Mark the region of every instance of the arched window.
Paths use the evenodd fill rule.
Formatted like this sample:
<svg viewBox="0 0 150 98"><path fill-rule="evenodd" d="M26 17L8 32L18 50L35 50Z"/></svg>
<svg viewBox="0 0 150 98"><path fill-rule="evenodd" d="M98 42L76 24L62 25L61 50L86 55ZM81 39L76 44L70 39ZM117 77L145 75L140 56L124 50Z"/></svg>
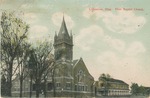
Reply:
<svg viewBox="0 0 150 98"><path fill-rule="evenodd" d="M78 74L78 82L82 82L84 74L83 70L79 70L77 76Z"/></svg>

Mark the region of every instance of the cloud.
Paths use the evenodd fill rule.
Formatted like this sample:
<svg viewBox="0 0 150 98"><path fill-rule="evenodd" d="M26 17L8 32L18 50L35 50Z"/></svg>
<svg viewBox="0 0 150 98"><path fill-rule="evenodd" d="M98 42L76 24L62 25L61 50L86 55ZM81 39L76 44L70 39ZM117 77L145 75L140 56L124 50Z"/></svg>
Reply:
<svg viewBox="0 0 150 98"><path fill-rule="evenodd" d="M100 62L100 64L105 65L109 65L110 63L114 63L112 64L117 65L115 64L118 60L118 58L117 58L115 53L110 51L108 51L101 54L101 55L96 58L96 62Z"/></svg>
<svg viewBox="0 0 150 98"><path fill-rule="evenodd" d="M46 27L41 25L35 25L30 28L29 39L32 43L33 42L40 40L41 41L48 38L49 36L48 37L49 31L50 30Z"/></svg>
<svg viewBox="0 0 150 98"><path fill-rule="evenodd" d="M23 20L25 20L28 24L32 24L38 21L38 18L36 14L34 13L23 13Z"/></svg>
<svg viewBox="0 0 150 98"><path fill-rule="evenodd" d="M104 32L102 28L96 25L92 25L86 28L81 29L80 33L79 34L75 39L75 44L80 48L85 51L90 51L92 49L92 45L98 42L98 41L100 38L102 42L107 43L109 47L121 52L124 51L126 43L125 45L125 42L120 39L115 38L111 37L108 35L104 34Z"/></svg>
<svg viewBox="0 0 150 98"><path fill-rule="evenodd" d="M146 50L143 44L142 43L137 41L138 42L132 42L129 46L126 52L126 55L131 56L135 56L141 53L144 53Z"/></svg>
<svg viewBox="0 0 150 98"><path fill-rule="evenodd" d="M94 15L96 20L101 19L105 25L107 29L113 32L117 33L132 34L136 32L142 28L146 22L146 21L145 17L141 16L136 16L133 11L116 11L116 13L105 11L98 10L94 11L88 10L90 9L86 9L83 11L83 15L84 17L89 19L93 17Z"/></svg>
<svg viewBox="0 0 150 98"><path fill-rule="evenodd" d="M51 9L55 6L50 2L45 3L41 2L38 2L34 0L35 1L30 0L32 1L25 2L25 3L21 5L21 9L25 10L32 9L39 9L39 11L43 10L44 11L48 11L46 10Z"/></svg>
<svg viewBox="0 0 150 98"><path fill-rule="evenodd" d="M146 49L143 44L139 41L135 41L130 43L130 44L127 45L123 40L119 39L113 38L107 35L106 34L103 38L103 41L109 45L109 47L113 48L114 49L115 49L120 52L124 55L131 56L136 56L140 54L145 52L146 50Z"/></svg>
<svg viewBox="0 0 150 98"><path fill-rule="evenodd" d="M113 38L107 35L105 35L103 39L104 43L105 42L111 47L117 50L118 51L123 52L125 48L125 44L126 45L124 41L120 39Z"/></svg>
<svg viewBox="0 0 150 98"><path fill-rule="evenodd" d="M62 12L58 12L53 14L51 20L52 18L52 22L55 23L53 24L60 27L63 17L63 13ZM64 14L65 21L68 28L68 29L72 29L74 25L74 22L70 16L66 14Z"/></svg>
<svg viewBox="0 0 150 98"><path fill-rule="evenodd" d="M130 12L126 11L118 11L118 13L116 14L112 14L109 16L105 15L103 19L103 21L108 29L113 32L122 33L131 34L136 32L143 27L143 26L146 22L146 19L144 17L140 16L136 16L133 12L129 11Z"/></svg>
<svg viewBox="0 0 150 98"><path fill-rule="evenodd" d="M22 4L21 7L22 9L26 9L31 8L34 6L30 3L31 4L28 3L24 3L26 4Z"/></svg>
<svg viewBox="0 0 150 98"><path fill-rule="evenodd" d="M102 35L103 37L103 29L100 27L96 25L92 25L86 28L81 29L81 30L79 34L75 39L75 44L83 50L86 51L90 51L91 49L91 44L92 46L95 42L97 38L98 40Z"/></svg>
<svg viewBox="0 0 150 98"><path fill-rule="evenodd" d="M81 29L79 34L77 35L75 39L75 43L78 47L84 51L91 51L89 50L94 49L93 46L93 45L97 44L98 41L102 41L100 42L107 44L106 48L117 50L115 51L124 55L130 56L134 56L134 57L139 55L140 54L145 52L146 50L146 49L143 44L139 41L134 41L128 44L123 40L116 38L110 36L106 34L105 33L102 28L97 25L92 25L86 28Z"/></svg>

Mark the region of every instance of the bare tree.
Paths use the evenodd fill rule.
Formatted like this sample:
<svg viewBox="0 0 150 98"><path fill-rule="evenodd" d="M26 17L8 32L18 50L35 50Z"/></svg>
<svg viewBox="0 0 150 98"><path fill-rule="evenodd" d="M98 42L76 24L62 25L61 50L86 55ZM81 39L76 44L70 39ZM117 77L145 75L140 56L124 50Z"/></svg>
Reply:
<svg viewBox="0 0 150 98"><path fill-rule="evenodd" d="M2 30L1 35L1 56L2 54L1 59L3 64L2 67L3 68L6 70L7 74L6 79L8 82L8 83L7 87L9 88L8 91L8 96L11 96L12 81L12 77L15 73L17 68L19 67L17 66L15 66L15 62L17 59L17 57L18 53L17 53L20 48L22 43L24 42L27 37L27 33L29 28L29 26L19 18L15 17L15 14L12 12L6 12L6 11L2 13L1 20L1 26ZM13 69L14 67L14 71Z"/></svg>

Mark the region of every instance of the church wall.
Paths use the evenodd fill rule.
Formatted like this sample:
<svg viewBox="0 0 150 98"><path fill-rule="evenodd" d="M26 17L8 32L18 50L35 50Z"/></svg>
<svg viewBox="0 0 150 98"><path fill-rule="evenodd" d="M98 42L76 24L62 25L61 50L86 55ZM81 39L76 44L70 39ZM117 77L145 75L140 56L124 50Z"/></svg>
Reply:
<svg viewBox="0 0 150 98"><path fill-rule="evenodd" d="M55 75L54 79L55 83L55 86L57 90L68 90L72 91L73 85L72 69L71 65L69 64L71 63L66 63L65 61L65 64L59 63L61 64L55 65L57 66L55 70Z"/></svg>
<svg viewBox="0 0 150 98"><path fill-rule="evenodd" d="M74 71L74 82L75 86L74 87L75 91L79 91L90 92L92 95L93 91L93 85L94 79L93 78L89 73L87 69L82 61L78 61L80 62L75 66Z"/></svg>

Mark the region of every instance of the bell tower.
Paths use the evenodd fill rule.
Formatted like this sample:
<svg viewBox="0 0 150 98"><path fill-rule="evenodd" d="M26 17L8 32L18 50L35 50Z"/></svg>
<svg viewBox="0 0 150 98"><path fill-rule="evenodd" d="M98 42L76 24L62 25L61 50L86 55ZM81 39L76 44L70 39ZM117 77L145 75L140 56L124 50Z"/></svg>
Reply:
<svg viewBox="0 0 150 98"><path fill-rule="evenodd" d="M73 57L73 39L72 34L71 32L69 36L69 34L66 26L65 20L63 15L63 18L61 26L58 35L55 31L54 44L54 53L55 59L56 61L67 60L72 61Z"/></svg>

